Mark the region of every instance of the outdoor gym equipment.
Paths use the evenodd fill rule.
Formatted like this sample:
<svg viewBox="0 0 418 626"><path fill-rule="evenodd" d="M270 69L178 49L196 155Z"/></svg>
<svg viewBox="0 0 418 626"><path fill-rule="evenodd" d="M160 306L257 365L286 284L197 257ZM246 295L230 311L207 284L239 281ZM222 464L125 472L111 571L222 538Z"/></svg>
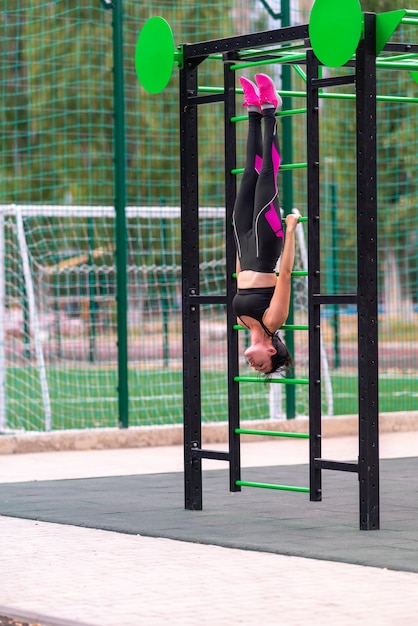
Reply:
<svg viewBox="0 0 418 626"><path fill-rule="evenodd" d="M140 35L136 52L136 64L141 85L155 94L168 84L174 64L180 68L180 129L182 212L182 255L183 359L185 486L185 507L196 511L202 509L202 459L209 458L229 462L231 491L240 491L242 486L248 486L309 492L311 501L322 500L322 470L328 469L356 473L359 480L359 523L361 531L380 528L378 425L378 376L377 211L376 129L376 74L380 65L409 71L415 81L418 75L418 43L390 43L392 34L399 24L418 24L418 11L405 10L381 14L363 13L358 0L316 0L312 10L310 23L223 39L183 45L175 52L171 31L160 19L152 23L153 38L158 42L160 28L162 47L168 51L160 77L158 73L158 56L151 53L147 37ZM253 377L239 377L237 326L233 317L231 304L235 289L235 248L231 224L236 191L236 175L241 171L236 165L236 122L243 118L236 115L235 89L235 72L241 68L279 62L293 66L306 78L306 92L278 92L282 95L306 98L307 142L307 162L302 164L285 164L289 167L307 167L308 189L308 240L309 380L281 379L284 384L309 384L309 446L310 488L241 481L240 452L240 436L254 432L239 427L239 384L255 382ZM320 233L320 205L319 98L353 98L356 107L357 183L357 288L355 293L321 294ZM358 461L350 463L324 459L321 454L321 365L320 361L321 307L329 305L354 305L357 310L358 342L358 410L359 450ZM198 110L200 105L223 102L225 127L226 292L218 295L200 295L199 280L198 131ZM200 308L210 304L226 305L228 337L229 451L203 450L201 425ZM224 84L222 88L198 86L196 68L209 57L222 59ZM322 78L320 65L337 68L342 66L352 68L352 73ZM325 93L326 88L355 84L355 94ZM399 96L390 100L418 102L418 98ZM149 66L145 77L141 65L144 58ZM390 57L378 58L382 51L391 53ZM306 76L300 68L300 64L306 65Z"/></svg>

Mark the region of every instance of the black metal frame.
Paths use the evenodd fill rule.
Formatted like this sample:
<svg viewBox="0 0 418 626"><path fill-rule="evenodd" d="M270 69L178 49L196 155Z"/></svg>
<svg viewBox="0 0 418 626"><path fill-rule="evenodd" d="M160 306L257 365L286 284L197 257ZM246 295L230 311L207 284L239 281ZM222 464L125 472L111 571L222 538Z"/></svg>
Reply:
<svg viewBox="0 0 418 626"><path fill-rule="evenodd" d="M355 74L323 79L318 78L319 63L311 50L307 50L307 124L308 150L308 244L309 360L310 454L310 499L315 502L322 499L322 469L329 469L357 473L359 477L360 530L379 529L378 379L378 339L377 318L378 314L377 279L377 192L376 91L375 14L365 14L365 33L356 53ZM319 105L318 90L323 87L354 83L356 87L357 190L357 290L356 294L321 295L320 238L320 186ZM358 329L359 458L357 464L321 459L321 405L320 316L321 306L331 304L353 304L357 305Z"/></svg>
<svg viewBox="0 0 418 626"><path fill-rule="evenodd" d="M375 14L365 14L365 32L357 52L354 75L322 79L318 77L319 63L309 46L307 25L285 28L242 36L183 45L183 67L180 72L181 210L182 256L183 356L185 495L185 509L197 510L202 509L202 457L228 461L230 470L230 491L239 491L240 470L239 408L239 385L234 379L238 374L238 339L231 304L235 291L235 250L232 227L232 213L236 192L236 177L230 173L236 166L236 153L231 147L236 145L236 125L229 120L235 115L235 75L229 70L241 51L303 39L307 47L307 91L308 239L309 361L310 451L310 500L320 501L322 497L322 470L330 469L357 473L359 478L360 530L379 529L378 385L377 282L377 196L376 173L376 93ZM327 86L346 84L356 82L358 279L356 294L321 294L320 239L320 184L319 107L318 90ZM356 303L358 313L359 427L359 463L345 463L321 458L321 365L320 361L321 305L331 304ZM199 294L199 255L198 140L197 113L199 104L224 101L225 142L226 250L226 295L206 296ZM229 415L229 452L202 450L200 352L200 304L227 304L227 314ZM209 55L222 52L224 61L224 92L219 94L197 95L197 68Z"/></svg>
<svg viewBox="0 0 418 626"><path fill-rule="evenodd" d="M378 401L378 322L377 221L377 176L376 69L376 14L365 14L364 38L358 47L356 61L357 72L356 86L357 148L357 225L358 319L358 369L359 451L360 529L379 529L379 441L378 424L379 420Z"/></svg>

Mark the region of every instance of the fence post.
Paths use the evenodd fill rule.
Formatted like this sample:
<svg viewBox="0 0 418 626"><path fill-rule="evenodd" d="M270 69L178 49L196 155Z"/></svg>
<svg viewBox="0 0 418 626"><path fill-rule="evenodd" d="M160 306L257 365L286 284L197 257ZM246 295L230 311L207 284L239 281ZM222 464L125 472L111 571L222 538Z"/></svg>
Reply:
<svg viewBox="0 0 418 626"><path fill-rule="evenodd" d="M113 11L112 27L113 31L113 67L114 109L114 165L115 187L115 208L116 218L115 227L116 249L117 291L117 325L118 347L118 390L119 412L119 427L127 428L129 424L128 413L128 363L127 340L127 247L126 216L126 192L125 125L124 94L123 47L123 32L122 25L123 21L122 0L113 0L111 7Z"/></svg>

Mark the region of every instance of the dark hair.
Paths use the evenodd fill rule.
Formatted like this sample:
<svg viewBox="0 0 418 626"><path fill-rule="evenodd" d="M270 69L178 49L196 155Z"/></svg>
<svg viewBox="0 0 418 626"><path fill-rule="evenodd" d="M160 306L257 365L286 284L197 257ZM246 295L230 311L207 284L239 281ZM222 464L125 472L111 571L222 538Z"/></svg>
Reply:
<svg viewBox="0 0 418 626"><path fill-rule="evenodd" d="M266 375L272 374L275 372L281 372L293 365L293 361L291 356L285 344L281 340L277 330L272 336L272 346L276 349L276 353L272 355L271 360L272 364L272 368Z"/></svg>

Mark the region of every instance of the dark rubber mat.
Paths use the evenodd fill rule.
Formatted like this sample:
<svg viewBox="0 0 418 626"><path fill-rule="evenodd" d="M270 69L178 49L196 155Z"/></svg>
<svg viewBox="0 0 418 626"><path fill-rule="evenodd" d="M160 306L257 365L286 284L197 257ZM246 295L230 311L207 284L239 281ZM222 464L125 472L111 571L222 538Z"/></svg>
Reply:
<svg viewBox="0 0 418 626"><path fill-rule="evenodd" d="M203 511L184 510L183 474L178 473L0 484L0 515L156 537L311 558L353 563L418 573L418 458L381 460L380 498L381 506L380 530L359 531L359 499L358 478L356 474L331 471L323 471L323 502L309 502L309 494L244 487L241 492L229 493L229 479L227 470L208 470L203 473ZM303 465L243 469L242 480L308 486L308 467Z"/></svg>

